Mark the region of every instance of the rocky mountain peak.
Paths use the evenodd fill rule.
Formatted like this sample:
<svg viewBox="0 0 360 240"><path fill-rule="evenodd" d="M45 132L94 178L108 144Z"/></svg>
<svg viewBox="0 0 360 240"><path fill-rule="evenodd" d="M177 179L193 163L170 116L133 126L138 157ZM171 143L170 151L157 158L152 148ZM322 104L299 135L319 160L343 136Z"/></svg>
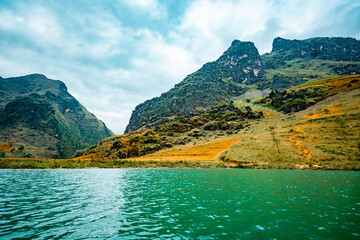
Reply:
<svg viewBox="0 0 360 240"><path fill-rule="evenodd" d="M237 54L235 53L242 54L240 53L245 52L252 51L257 52L257 50L253 42L246 41L234 40L231 44L229 48L223 53L226 54L230 54L228 53Z"/></svg>
<svg viewBox="0 0 360 240"><path fill-rule="evenodd" d="M204 64L199 70L189 75L174 87L160 96L146 101L135 108L125 132L127 133L156 126L176 118L187 117L201 113L213 106L222 102L240 98L247 92L254 94L262 94L259 90L266 92L270 89L282 90L302 83L311 79L333 75L356 74L359 70L359 64L355 60L360 58L360 51L359 41L352 38L315 38L304 40L291 40L278 37L273 41L273 52L260 56L253 42L234 40L226 51L215 61ZM298 62L289 62L295 58ZM311 70L316 67L316 71Z"/></svg>
<svg viewBox="0 0 360 240"><path fill-rule="evenodd" d="M259 53L253 42L243 42L238 40L234 40L231 45L223 54L217 61L218 67L222 69L222 73L226 75L222 77L230 78L234 81L238 83L246 83L244 84L252 83L258 81L261 77L263 73L262 65Z"/></svg>

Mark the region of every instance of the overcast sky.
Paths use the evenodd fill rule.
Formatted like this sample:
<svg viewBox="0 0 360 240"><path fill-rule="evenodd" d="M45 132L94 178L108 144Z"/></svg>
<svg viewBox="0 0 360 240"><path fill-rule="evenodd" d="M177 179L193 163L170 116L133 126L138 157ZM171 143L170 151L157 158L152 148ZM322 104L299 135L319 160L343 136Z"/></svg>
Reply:
<svg viewBox="0 0 360 240"><path fill-rule="evenodd" d="M91 112L106 123L109 128L118 134L123 132L135 106L166 91L207 62L217 59L230 45L234 39L253 41L261 53L270 52L272 40L276 37L303 39L320 36L348 36L360 39L360 0L240 0L236 1L216 0L126 0L110 1L78 0L0 0L0 76L5 78L36 73L41 73L52 79L61 80L66 84L70 93L75 97Z"/></svg>

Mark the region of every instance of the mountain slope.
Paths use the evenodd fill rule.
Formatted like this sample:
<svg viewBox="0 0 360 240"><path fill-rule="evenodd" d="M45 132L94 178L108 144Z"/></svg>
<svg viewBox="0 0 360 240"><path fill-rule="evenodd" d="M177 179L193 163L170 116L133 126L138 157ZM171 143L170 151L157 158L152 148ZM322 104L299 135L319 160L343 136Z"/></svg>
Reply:
<svg viewBox="0 0 360 240"><path fill-rule="evenodd" d="M248 106L235 106L233 102L217 105L212 107L204 113L190 117L173 119L173 121L158 125L151 129L141 132L134 132L127 134L119 135L105 139L90 147L82 151L78 152L77 157L84 158L89 158L118 159L139 157L157 152L163 150L175 147L176 148L192 145L196 145L197 143L220 137L227 135L232 136L242 129L247 128L250 122L264 117L264 112L258 109L253 109Z"/></svg>
<svg viewBox="0 0 360 240"><path fill-rule="evenodd" d="M189 116L193 113L197 113L202 112L209 107L217 104L223 101L229 101L230 97L235 96L239 96L245 92L247 88L243 83L248 83L261 79L264 73L262 67L259 54L253 43L235 40L227 51L217 60L206 64L196 72L189 75L172 89L158 97L147 101L137 106L134 111L125 132L129 132L134 131L144 126L148 127L168 121L174 116Z"/></svg>
<svg viewBox="0 0 360 240"><path fill-rule="evenodd" d="M235 100L239 98L253 98L271 91L286 89L316 78L338 75L360 74L360 41L352 38L315 38L304 40L291 40L276 38L273 43L273 52L260 56L253 43L235 40L218 60L206 64L196 72L189 75L172 89L158 97L147 101L137 106L133 112L125 132L128 133L143 128L149 128L171 120L175 117L188 116L202 112L212 106L224 101Z"/></svg>
<svg viewBox="0 0 360 240"><path fill-rule="evenodd" d="M318 79L266 98L274 102L273 106L277 107L277 101L283 101L282 107L291 102L292 106L303 105L302 100L310 101L312 97L308 95L303 96L303 92L312 92L314 88L321 88L325 93L319 101L302 109L294 107L295 113L275 115L260 122L250 131L240 133L242 140L225 151L219 156L220 160L245 168L280 168L360 170L360 75L355 76L337 77L323 79Z"/></svg>
<svg viewBox="0 0 360 240"><path fill-rule="evenodd" d="M67 88L63 82L49 79L42 75L38 74L33 74L28 76L9 78L0 78L0 145L7 146L7 156L25 157L69 158L74 155L76 151L89 146L102 139L114 135L105 125L92 114L87 111L76 99L67 92Z"/></svg>

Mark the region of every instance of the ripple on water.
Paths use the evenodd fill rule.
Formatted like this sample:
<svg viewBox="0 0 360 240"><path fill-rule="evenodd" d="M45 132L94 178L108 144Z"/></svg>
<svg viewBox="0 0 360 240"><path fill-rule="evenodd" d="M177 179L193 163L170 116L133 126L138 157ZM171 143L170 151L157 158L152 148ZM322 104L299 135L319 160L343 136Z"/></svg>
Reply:
<svg viewBox="0 0 360 240"><path fill-rule="evenodd" d="M228 170L161 169L157 170L133 169L122 169L108 170L97 169L87 170L0 170L0 239L25 238L60 239L87 239L91 238L110 239L124 238L129 239L169 238L174 239L212 239L216 238L239 239L280 239L285 237L294 239L313 238L352 238L360 236L360 204L359 173L334 172Z"/></svg>

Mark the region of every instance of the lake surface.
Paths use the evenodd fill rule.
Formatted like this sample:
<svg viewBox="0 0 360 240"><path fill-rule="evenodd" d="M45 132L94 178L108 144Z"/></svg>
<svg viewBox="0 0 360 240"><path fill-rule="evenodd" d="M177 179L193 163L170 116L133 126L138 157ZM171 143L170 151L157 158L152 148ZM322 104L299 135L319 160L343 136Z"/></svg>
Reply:
<svg viewBox="0 0 360 240"><path fill-rule="evenodd" d="M0 170L0 239L155 239L314 239L360 239L360 172L289 171L279 170L196 169L84 169L82 170Z"/></svg>

